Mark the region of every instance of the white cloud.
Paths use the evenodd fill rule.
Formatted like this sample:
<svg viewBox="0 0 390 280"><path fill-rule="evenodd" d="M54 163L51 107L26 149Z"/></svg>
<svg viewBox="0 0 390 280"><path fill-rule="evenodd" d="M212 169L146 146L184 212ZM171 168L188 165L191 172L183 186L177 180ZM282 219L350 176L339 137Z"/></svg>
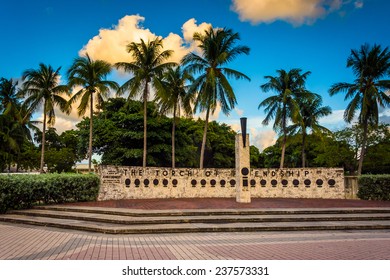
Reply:
<svg viewBox="0 0 390 280"><path fill-rule="evenodd" d="M254 24L261 23L271 23L277 20L282 20L291 23L296 26L304 24L311 24L317 19L325 16L329 13L334 11L340 9L343 4L343 0L233 0L232 9L239 14L241 21L249 21Z"/></svg>
<svg viewBox="0 0 390 280"><path fill-rule="evenodd" d="M250 145L254 145L261 151L266 148L275 144L277 139L277 134L273 131L272 126L265 126L261 125L262 117L249 117L247 123L248 129L247 133L249 133L250 141ZM240 120L237 118L222 121L227 124L237 133L241 133L241 129Z"/></svg>
<svg viewBox="0 0 390 280"><path fill-rule="evenodd" d="M243 116L244 110L238 109L240 108L236 108L234 109L238 116L241 116L239 117Z"/></svg>
<svg viewBox="0 0 390 280"><path fill-rule="evenodd" d="M118 24L109 29L103 28L99 30L99 34L94 37L80 50L79 55L85 55L86 52L94 59L101 59L113 64L113 63L126 61L131 61L131 58L129 54L126 50L126 46L132 42L138 42L142 39L145 41L153 39L160 36L154 33L150 30L145 28L140 24L146 19L138 15L127 15L119 20ZM195 19L191 19L184 23L182 27L183 37L177 34L171 33L166 37L162 38L164 49L169 49L175 51L169 61L179 62L181 58L189 52L195 50L196 48L192 38L194 32L200 32L207 28L211 24L203 23L197 25Z"/></svg>
<svg viewBox="0 0 390 280"><path fill-rule="evenodd" d="M357 1L356 0L354 4L356 9L360 9L363 8L364 4L365 3L361 0Z"/></svg>
<svg viewBox="0 0 390 280"><path fill-rule="evenodd" d="M277 139L277 134L271 129L261 130L258 128L250 128L251 138L251 145L255 145L260 151L262 151L266 148L275 144Z"/></svg>

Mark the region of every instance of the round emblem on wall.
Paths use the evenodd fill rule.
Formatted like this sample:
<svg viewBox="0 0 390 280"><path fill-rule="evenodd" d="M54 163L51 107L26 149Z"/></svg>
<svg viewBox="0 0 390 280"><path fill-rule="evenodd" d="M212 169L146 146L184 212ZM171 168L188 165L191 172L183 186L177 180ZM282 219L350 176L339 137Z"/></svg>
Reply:
<svg viewBox="0 0 390 280"><path fill-rule="evenodd" d="M298 181L300 180L295 179L294 178L293 183L294 186L298 186L300 182Z"/></svg>
<svg viewBox="0 0 390 280"><path fill-rule="evenodd" d="M156 187L159 183L159 180L158 179L154 179L153 182L153 183Z"/></svg>
<svg viewBox="0 0 390 280"><path fill-rule="evenodd" d="M125 183L126 187L130 187L131 180L128 178L125 180Z"/></svg>
<svg viewBox="0 0 390 280"><path fill-rule="evenodd" d="M330 186L334 186L336 183L334 179L330 179L329 181L328 179L328 183Z"/></svg>
<svg viewBox="0 0 390 280"><path fill-rule="evenodd" d="M242 168L241 171L242 175L246 176L247 175L249 174L249 169L247 168Z"/></svg>
<svg viewBox="0 0 390 280"><path fill-rule="evenodd" d="M260 181L260 183L263 187L264 186L267 184L267 181L263 179Z"/></svg>
<svg viewBox="0 0 390 280"><path fill-rule="evenodd" d="M226 181L225 180L221 180L220 183L221 187L224 187L226 185Z"/></svg>

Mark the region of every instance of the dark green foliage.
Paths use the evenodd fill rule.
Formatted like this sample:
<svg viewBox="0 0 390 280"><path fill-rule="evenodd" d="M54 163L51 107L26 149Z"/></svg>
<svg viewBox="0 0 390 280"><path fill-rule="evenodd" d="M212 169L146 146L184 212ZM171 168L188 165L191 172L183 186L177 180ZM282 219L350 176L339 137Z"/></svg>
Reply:
<svg viewBox="0 0 390 280"><path fill-rule="evenodd" d="M390 174L384 175L364 175L360 176L358 180L359 188L358 193L358 197L365 200L390 200Z"/></svg>
<svg viewBox="0 0 390 280"><path fill-rule="evenodd" d="M91 201L96 200L98 194L100 181L98 176L91 174L84 175L72 174L42 174L38 175L6 175L0 176L0 213L3 213L10 209L19 209L28 208L35 204L44 203L59 203L81 201Z"/></svg>
<svg viewBox="0 0 390 280"><path fill-rule="evenodd" d="M115 98L106 102L102 112L94 117L94 152L102 155L102 164L109 165L142 166L143 150L143 123L142 102L127 100L120 98ZM148 101L148 116L147 120L149 129L148 136L148 149L147 166L167 167L172 165L171 133L172 119L158 114L155 103ZM177 118L176 133L176 167L198 167L200 149L202 140L204 121L184 118ZM234 141L235 133L228 125L215 122L210 122L204 162L204 167L233 167L235 159L234 152ZM86 145L88 138L88 118L78 124L81 146Z"/></svg>
<svg viewBox="0 0 390 280"><path fill-rule="evenodd" d="M71 130L65 131L62 134L58 135L55 128L49 128L46 132L46 145L45 162L50 173L54 172L58 173L65 172L72 172L73 168L77 161L84 159L78 155L78 145L79 143L78 134L75 130ZM37 142L41 145L42 133L37 133L35 138Z"/></svg>

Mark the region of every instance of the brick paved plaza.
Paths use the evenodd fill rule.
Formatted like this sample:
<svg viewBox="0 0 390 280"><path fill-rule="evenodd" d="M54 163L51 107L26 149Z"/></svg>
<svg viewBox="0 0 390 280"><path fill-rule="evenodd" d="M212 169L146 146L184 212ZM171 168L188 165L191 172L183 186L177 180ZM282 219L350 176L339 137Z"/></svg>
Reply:
<svg viewBox="0 0 390 280"><path fill-rule="evenodd" d="M390 230L364 231L291 232L225 233L198 233L146 235L108 235L50 228L0 223L0 259L5 260L100 260L189 260L252 259L283 260L289 259L302 260L371 260L390 259Z"/></svg>

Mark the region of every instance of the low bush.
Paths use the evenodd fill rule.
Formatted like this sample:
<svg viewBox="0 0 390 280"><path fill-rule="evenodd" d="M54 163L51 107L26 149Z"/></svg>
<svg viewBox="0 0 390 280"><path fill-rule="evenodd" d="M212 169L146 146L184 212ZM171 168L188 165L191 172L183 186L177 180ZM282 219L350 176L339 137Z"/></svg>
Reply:
<svg viewBox="0 0 390 280"><path fill-rule="evenodd" d="M364 175L360 176L358 180L359 188L358 193L358 197L365 200L390 200L390 174L385 175Z"/></svg>
<svg viewBox="0 0 390 280"><path fill-rule="evenodd" d="M10 209L22 209L29 208L36 204L59 203L81 201L91 201L96 200L98 194L100 181L98 176L91 174L41 174L39 175L6 175L0 176L0 212L3 213Z"/></svg>

